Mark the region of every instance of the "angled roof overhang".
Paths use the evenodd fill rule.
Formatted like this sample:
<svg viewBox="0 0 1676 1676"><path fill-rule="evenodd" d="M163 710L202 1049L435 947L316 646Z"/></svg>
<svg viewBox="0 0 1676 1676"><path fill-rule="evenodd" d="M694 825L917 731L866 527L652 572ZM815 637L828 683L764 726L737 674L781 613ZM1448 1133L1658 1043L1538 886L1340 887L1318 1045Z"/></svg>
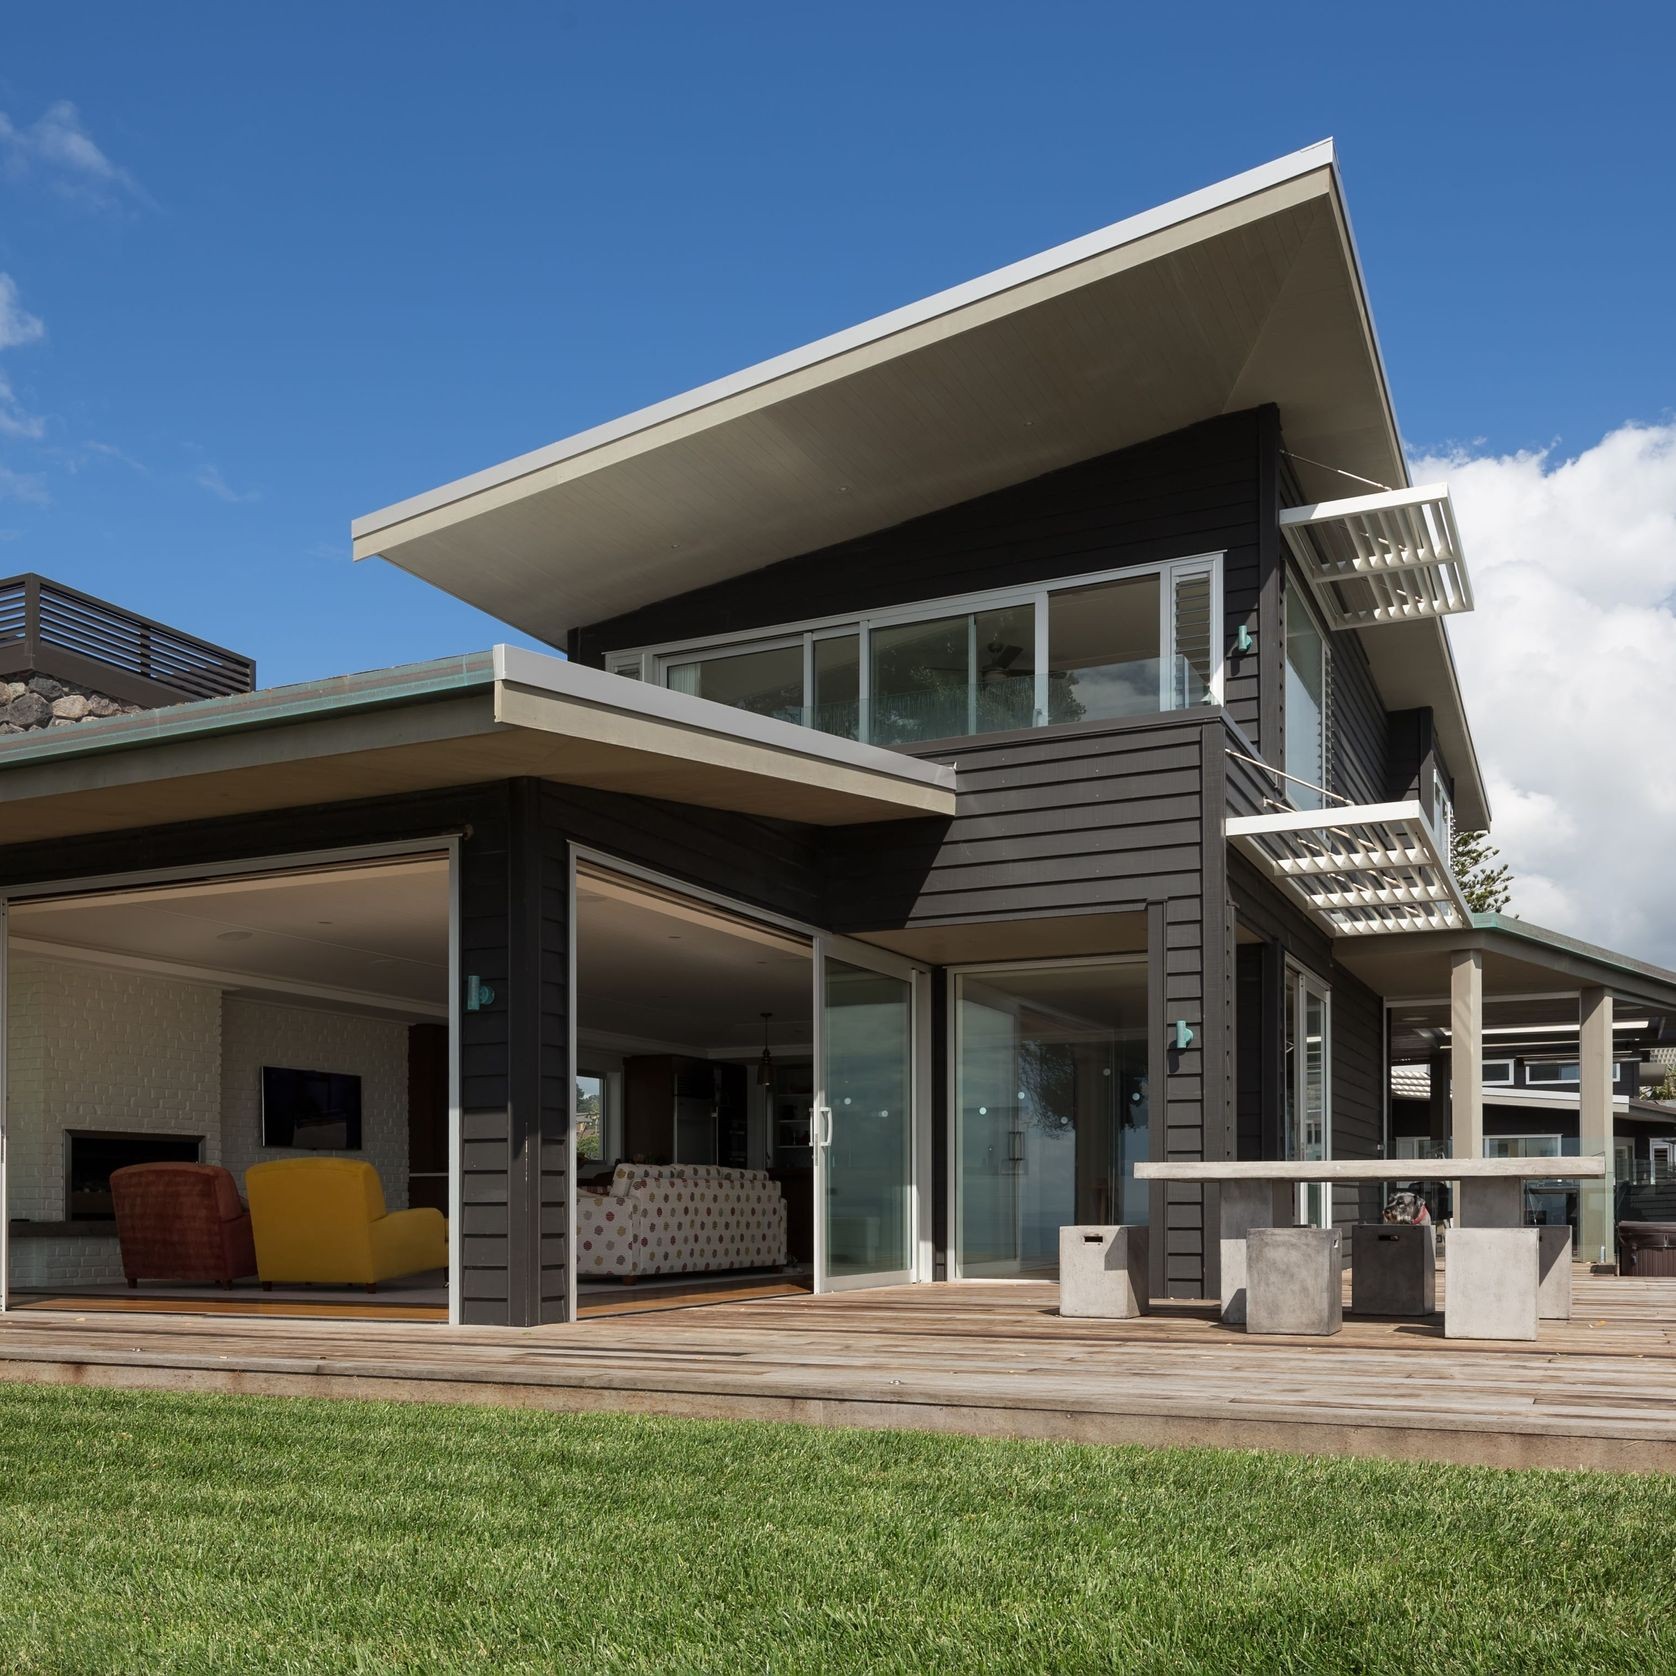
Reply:
<svg viewBox="0 0 1676 1676"><path fill-rule="evenodd" d="M551 643L571 629L905 520L1214 416L1277 402L1290 449L1378 482L1403 483L1405 466L1329 141L1322 143L699 388L355 520L355 557L379 556ZM1306 493L1342 493L1344 476L1299 461Z"/></svg>
<svg viewBox="0 0 1676 1676"><path fill-rule="evenodd" d="M821 826L953 814L955 770L517 649L499 646L489 653L197 703L0 741L1 846L526 777Z"/></svg>

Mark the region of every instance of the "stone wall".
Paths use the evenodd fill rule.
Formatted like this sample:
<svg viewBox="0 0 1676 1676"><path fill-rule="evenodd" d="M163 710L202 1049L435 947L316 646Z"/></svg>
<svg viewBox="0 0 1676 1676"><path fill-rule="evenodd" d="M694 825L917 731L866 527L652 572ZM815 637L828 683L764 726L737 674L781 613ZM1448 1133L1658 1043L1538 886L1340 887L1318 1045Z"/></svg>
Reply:
<svg viewBox="0 0 1676 1676"><path fill-rule="evenodd" d="M84 720L137 713L143 706L122 703L103 694L42 674L36 674L0 683L0 735L11 735L47 728L68 726Z"/></svg>

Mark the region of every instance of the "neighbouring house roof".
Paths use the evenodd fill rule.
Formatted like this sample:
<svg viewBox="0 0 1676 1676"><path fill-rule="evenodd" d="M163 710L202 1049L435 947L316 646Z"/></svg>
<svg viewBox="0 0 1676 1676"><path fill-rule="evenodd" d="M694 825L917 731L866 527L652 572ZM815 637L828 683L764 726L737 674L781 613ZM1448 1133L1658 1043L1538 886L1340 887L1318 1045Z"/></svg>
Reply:
<svg viewBox="0 0 1676 1676"><path fill-rule="evenodd" d="M487 652L193 703L0 741L0 793L8 844L525 776L814 824L841 824L953 813L955 770L504 645Z"/></svg>
<svg viewBox="0 0 1676 1676"><path fill-rule="evenodd" d="M892 525L1221 414L1275 403L1305 497L1325 503L1373 483L1404 489L1408 471L1330 140L751 367L355 520L354 556L379 556L550 643L584 625ZM1434 618L1357 629L1388 708L1432 707L1465 824L1487 825L1488 808L1444 626Z"/></svg>

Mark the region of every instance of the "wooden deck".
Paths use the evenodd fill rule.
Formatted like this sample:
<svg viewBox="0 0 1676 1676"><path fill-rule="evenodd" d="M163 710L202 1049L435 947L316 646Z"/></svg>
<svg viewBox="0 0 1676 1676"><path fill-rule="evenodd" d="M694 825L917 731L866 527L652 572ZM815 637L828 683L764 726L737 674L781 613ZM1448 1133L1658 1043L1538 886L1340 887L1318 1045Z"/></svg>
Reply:
<svg viewBox="0 0 1676 1676"><path fill-rule="evenodd" d="M1250 1447L1504 1465L1676 1470L1676 1282L1579 1275L1574 1320L1545 1326L1538 1344L1450 1344L1436 1322L1351 1319L1333 1340L1262 1339L1219 1325L1210 1306L1170 1305L1135 1323L1061 1320L1052 1285L940 1285L851 1294L758 1298L597 1318L562 1327L514 1331L375 1321L270 1320L33 1310L0 1318L0 1380L173 1389L508 1404L529 1407L764 1419L1102 1442Z"/></svg>

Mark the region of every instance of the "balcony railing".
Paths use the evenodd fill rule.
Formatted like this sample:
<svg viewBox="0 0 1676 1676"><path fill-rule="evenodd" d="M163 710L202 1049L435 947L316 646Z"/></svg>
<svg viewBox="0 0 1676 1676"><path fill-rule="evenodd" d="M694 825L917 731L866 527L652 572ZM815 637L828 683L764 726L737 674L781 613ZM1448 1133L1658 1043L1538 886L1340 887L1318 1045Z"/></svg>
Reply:
<svg viewBox="0 0 1676 1676"><path fill-rule="evenodd" d="M254 660L33 573L0 581L0 674L29 671L50 675L127 702L151 704L225 696L253 691L257 677Z"/></svg>

